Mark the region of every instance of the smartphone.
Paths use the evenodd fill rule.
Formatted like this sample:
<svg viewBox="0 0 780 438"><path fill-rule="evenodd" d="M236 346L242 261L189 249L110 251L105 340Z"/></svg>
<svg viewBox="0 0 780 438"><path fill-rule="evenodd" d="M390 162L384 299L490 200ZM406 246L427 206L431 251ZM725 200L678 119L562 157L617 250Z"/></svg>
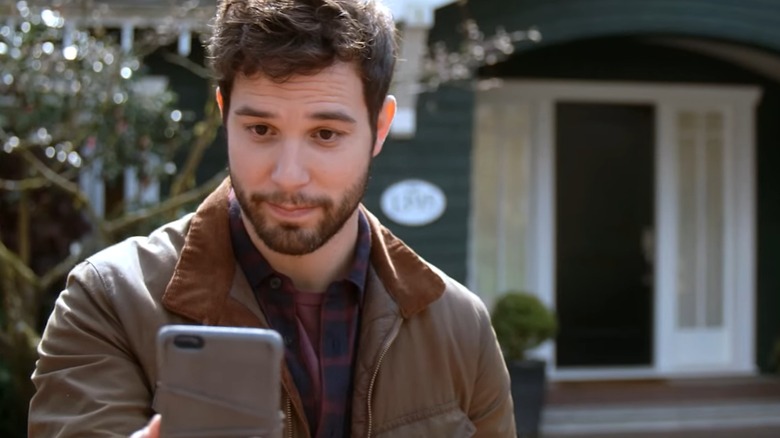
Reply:
<svg viewBox="0 0 780 438"><path fill-rule="evenodd" d="M281 438L284 420L280 404L281 372L284 350L280 335L273 330L253 328L239 328L187 325L168 325L159 330L157 340L157 358L158 378L154 407L161 416L161 438L204 438L253 437Z"/></svg>

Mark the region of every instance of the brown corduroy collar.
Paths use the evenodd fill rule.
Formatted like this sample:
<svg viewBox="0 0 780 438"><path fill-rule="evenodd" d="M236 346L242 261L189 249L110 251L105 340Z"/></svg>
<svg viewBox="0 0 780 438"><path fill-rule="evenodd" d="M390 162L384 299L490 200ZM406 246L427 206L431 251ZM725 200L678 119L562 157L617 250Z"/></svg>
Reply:
<svg viewBox="0 0 780 438"><path fill-rule="evenodd" d="M236 306L227 305L236 269L231 243L228 219L228 196L231 185L228 177L199 207L192 218L182 251L174 272L163 297L163 305L170 311L204 324L215 325L247 325L247 314L233 315ZM445 286L443 280L415 253L379 222L377 218L361 206L370 224L372 240L370 261L384 287L397 303L403 317L408 318L424 309L443 294Z"/></svg>

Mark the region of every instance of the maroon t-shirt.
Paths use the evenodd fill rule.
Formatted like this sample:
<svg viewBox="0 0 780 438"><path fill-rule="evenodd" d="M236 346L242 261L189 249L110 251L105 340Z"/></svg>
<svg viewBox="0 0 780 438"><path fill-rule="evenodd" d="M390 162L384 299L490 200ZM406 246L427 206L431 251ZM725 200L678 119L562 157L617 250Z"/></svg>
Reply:
<svg viewBox="0 0 780 438"><path fill-rule="evenodd" d="M311 387L316 406L320 406L322 399L322 385L320 373L319 348L320 346L321 310L325 295L324 293L315 293L298 291L294 293L297 321L299 325L300 341L301 350L304 362L311 380Z"/></svg>

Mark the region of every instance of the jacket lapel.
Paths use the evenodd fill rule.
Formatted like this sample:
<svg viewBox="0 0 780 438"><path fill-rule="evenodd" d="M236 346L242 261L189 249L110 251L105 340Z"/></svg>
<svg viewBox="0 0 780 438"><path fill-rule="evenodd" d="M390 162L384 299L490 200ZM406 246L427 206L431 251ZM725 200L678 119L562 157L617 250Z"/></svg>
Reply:
<svg viewBox="0 0 780 438"><path fill-rule="evenodd" d="M258 327L265 328L269 326L254 297L250 286L235 260L231 241L228 214L228 196L231 185L227 178L200 206L192 218L179 259L162 299L163 304L166 309L200 324L244 327Z"/></svg>
<svg viewBox="0 0 780 438"><path fill-rule="evenodd" d="M231 186L227 178L200 206L191 220L183 248L171 279L163 296L162 302L166 309L202 324L213 325L230 318L223 316L236 271L229 231L227 197Z"/></svg>
<svg viewBox="0 0 780 438"><path fill-rule="evenodd" d="M361 206L363 212L368 219L371 230L371 250L370 263L376 271L378 279L382 284L385 290L394 300L397 304L403 317L408 318L419 312L436 300L444 293L445 285L441 277L418 255L401 240L394 236L390 230L385 227L367 210Z"/></svg>

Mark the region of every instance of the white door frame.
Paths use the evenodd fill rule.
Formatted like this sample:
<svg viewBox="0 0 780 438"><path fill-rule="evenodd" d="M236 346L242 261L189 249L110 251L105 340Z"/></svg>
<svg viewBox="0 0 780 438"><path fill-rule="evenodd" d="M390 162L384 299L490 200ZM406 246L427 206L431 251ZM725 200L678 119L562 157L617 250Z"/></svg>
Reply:
<svg viewBox="0 0 780 438"><path fill-rule="evenodd" d="M556 369L553 344L549 343L538 349L537 354L548 361L550 374L554 380L647 377L685 375L687 371L669 367L669 331L671 314L670 303L675 289L674 258L668 254L676 249L672 224L676 217L675 197L674 156L669 155L669 147L675 140L670 135L669 113L675 109L697 106L724 108L733 118L730 141L735 144L729 159L732 184L725 189L733 191L732 198L737 204L729 225L733 235L726 249L733 252L734 267L731 286L742 292L739 298L723 305L735 307L732 313L735 322L731 347L737 360L720 370L709 370L713 373L755 373L755 287L756 212L754 109L760 96L760 89L748 86L716 86L614 82L528 80L504 80L498 88L480 91L481 102L524 102L530 105L532 183L527 251L528 290L536 292L544 302L555 306L556 215L555 202L555 105L557 101L599 103L648 104L656 109L656 145L655 219L656 235L654 298L654 363L649 367L613 369ZM690 369L690 373L703 374L701 369Z"/></svg>

